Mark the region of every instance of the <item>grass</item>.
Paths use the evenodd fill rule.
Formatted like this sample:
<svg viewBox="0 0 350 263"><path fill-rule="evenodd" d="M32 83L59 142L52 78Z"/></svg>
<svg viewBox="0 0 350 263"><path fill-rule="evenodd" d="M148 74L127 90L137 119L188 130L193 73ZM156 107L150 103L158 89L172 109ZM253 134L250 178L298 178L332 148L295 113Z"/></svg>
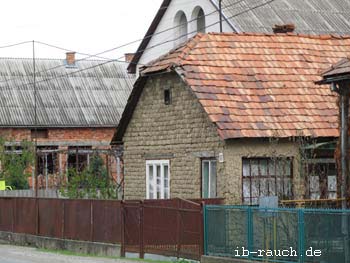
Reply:
<svg viewBox="0 0 350 263"><path fill-rule="evenodd" d="M50 249L38 248L37 250L41 252L51 253L64 255L71 256L90 257L100 258L117 259L125 259L130 261L141 262L160 263L186 263L191 262L186 260L169 261L163 261L146 259L130 258L123 258L111 256L100 256L96 255L79 253L73 252L66 250L56 250Z"/></svg>

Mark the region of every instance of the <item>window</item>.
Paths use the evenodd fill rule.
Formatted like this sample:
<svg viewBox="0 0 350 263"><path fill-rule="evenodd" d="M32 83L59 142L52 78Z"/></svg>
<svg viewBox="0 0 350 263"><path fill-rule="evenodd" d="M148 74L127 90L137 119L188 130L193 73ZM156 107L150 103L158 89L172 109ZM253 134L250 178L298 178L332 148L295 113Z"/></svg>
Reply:
<svg viewBox="0 0 350 263"><path fill-rule="evenodd" d="M277 196L281 199L288 199L292 198L292 158L243 158L242 172L243 178L243 191L242 193L243 203L251 205L258 204L259 198L261 196Z"/></svg>
<svg viewBox="0 0 350 263"><path fill-rule="evenodd" d="M89 151L91 150L91 146L71 146L67 149L69 150L68 159L68 168L77 170L77 172L82 172L89 164Z"/></svg>
<svg viewBox="0 0 350 263"><path fill-rule="evenodd" d="M169 160L147 160L146 163L146 199L170 199L170 179L169 164Z"/></svg>
<svg viewBox="0 0 350 263"><path fill-rule="evenodd" d="M171 92L170 88L166 88L165 90L164 88L164 104L166 105L170 105L171 103Z"/></svg>
<svg viewBox="0 0 350 263"><path fill-rule="evenodd" d="M216 169L216 160L214 159L209 159L207 160L202 160L202 167L201 171L202 175L202 198L216 198L217 196L216 186L217 182Z"/></svg>
<svg viewBox="0 0 350 263"><path fill-rule="evenodd" d="M57 157L57 151L58 147L50 146L45 147L43 146L39 146L37 147L38 155L38 174L40 175L55 174L57 171L58 158Z"/></svg>
<svg viewBox="0 0 350 263"><path fill-rule="evenodd" d="M175 45L178 45L186 41L187 40L188 28L187 30L188 26L187 19L185 14L183 11L179 11L176 15L174 21L175 39Z"/></svg>
<svg viewBox="0 0 350 263"><path fill-rule="evenodd" d="M200 33L205 33L205 27L206 29L205 20L205 15L203 9L199 6L198 6L193 10L191 20L194 21L195 25L192 25L196 28L193 28L193 31L196 31L197 33L202 32Z"/></svg>

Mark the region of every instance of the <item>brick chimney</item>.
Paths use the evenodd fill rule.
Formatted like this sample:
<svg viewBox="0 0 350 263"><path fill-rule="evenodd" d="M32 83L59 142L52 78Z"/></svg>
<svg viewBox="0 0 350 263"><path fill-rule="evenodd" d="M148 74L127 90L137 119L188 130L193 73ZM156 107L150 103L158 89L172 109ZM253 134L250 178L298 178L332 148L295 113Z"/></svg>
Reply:
<svg viewBox="0 0 350 263"><path fill-rule="evenodd" d="M273 28L273 32L276 33L283 33L294 32L295 28L295 25L293 24L285 24L281 25L275 25Z"/></svg>
<svg viewBox="0 0 350 263"><path fill-rule="evenodd" d="M66 60L67 66L75 66L75 52L67 52L66 55Z"/></svg>
<svg viewBox="0 0 350 263"><path fill-rule="evenodd" d="M135 54L133 53L126 53L124 54L125 56L125 61L130 63L132 60Z"/></svg>

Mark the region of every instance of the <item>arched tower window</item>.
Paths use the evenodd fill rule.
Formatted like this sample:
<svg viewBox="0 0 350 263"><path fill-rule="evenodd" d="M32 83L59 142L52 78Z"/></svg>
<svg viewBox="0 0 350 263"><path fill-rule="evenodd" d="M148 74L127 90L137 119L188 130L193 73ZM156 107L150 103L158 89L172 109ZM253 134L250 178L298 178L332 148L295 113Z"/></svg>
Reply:
<svg viewBox="0 0 350 263"><path fill-rule="evenodd" d="M186 41L187 40L188 28L188 24L186 16L184 12L182 11L180 11L176 14L174 22L175 30L175 39L176 37L175 44L177 45L182 43Z"/></svg>
<svg viewBox="0 0 350 263"><path fill-rule="evenodd" d="M202 32L200 33L204 33L206 32L205 28L206 29L205 15L203 10L200 6L196 6L192 13L191 21L192 20L195 22L194 29L197 33Z"/></svg>

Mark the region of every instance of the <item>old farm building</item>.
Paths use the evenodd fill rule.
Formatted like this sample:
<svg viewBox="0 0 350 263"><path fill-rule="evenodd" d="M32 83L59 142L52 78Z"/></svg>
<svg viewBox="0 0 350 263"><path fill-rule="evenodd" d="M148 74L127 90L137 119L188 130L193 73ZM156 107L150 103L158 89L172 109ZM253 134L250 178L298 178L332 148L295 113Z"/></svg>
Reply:
<svg viewBox="0 0 350 263"><path fill-rule="evenodd" d="M134 76L126 73L126 63L108 62L93 60L75 60L74 53L67 53L66 59L36 59L36 110L35 107L33 77L33 59L11 58L0 58L0 136L14 142L25 140L33 140L35 136L35 126L37 130L38 152L47 151L39 156L39 174L47 176L64 173L70 166L81 170L89 161L88 151L83 152L82 150L97 149L108 149L115 127L118 123L134 82Z"/></svg>

